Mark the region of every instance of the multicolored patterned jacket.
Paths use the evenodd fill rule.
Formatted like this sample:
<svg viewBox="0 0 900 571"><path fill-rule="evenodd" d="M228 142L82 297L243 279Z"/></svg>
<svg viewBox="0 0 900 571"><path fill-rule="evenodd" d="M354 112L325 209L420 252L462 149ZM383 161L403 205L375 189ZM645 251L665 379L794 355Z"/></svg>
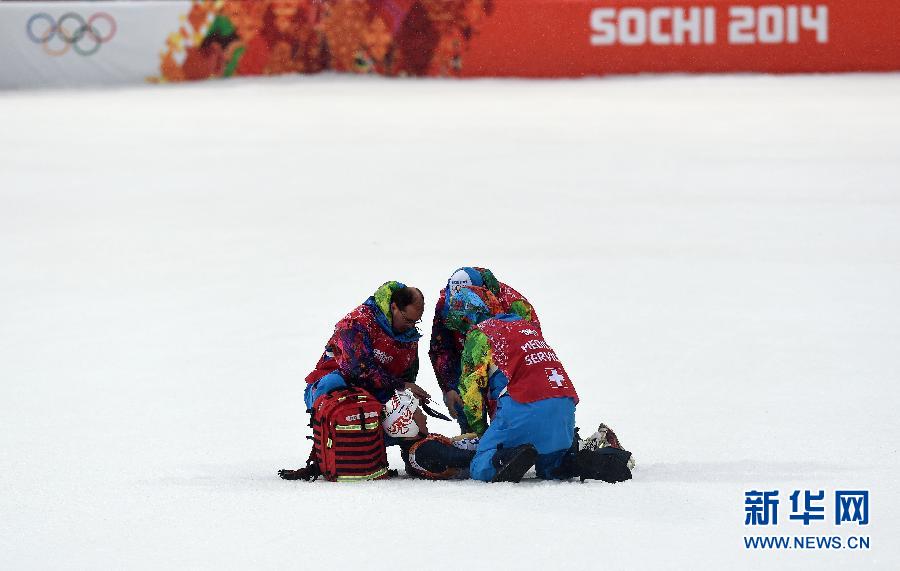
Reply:
<svg viewBox="0 0 900 571"><path fill-rule="evenodd" d="M388 398L395 390L402 389L405 382L414 382L418 372L418 341L421 335L415 327L401 334L394 331L391 324L390 299L392 292L405 286L401 282L391 281L380 286L376 293L338 322L315 369L306 378L306 383L312 383L337 370L348 384L368 390L378 398Z"/></svg>
<svg viewBox="0 0 900 571"><path fill-rule="evenodd" d="M464 347L465 333L452 330L446 326L445 319L447 314L446 305L447 287L440 291L436 306L429 351L429 355L437 380L442 392L457 388L461 372L460 361ZM500 305L500 313L512 313L540 325L538 317L533 307L524 296L508 285L498 281L489 268L467 267L460 270L472 270L468 272L473 276L472 285L483 287L493 293ZM448 288L453 286L448 283Z"/></svg>

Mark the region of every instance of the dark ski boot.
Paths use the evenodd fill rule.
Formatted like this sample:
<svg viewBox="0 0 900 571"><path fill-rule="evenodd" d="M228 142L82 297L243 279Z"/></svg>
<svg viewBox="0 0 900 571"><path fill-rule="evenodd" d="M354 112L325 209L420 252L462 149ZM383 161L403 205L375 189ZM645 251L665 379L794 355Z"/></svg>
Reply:
<svg viewBox="0 0 900 571"><path fill-rule="evenodd" d="M568 451L567 450L560 463L552 475L556 479L565 480L579 476L579 470L577 462L578 453L581 440L578 433L578 429L576 427L573 443Z"/></svg>
<svg viewBox="0 0 900 571"><path fill-rule="evenodd" d="M491 462L497 471L491 482L509 482L518 483L529 469L534 466L538 455L536 448L530 444L525 444L508 449L498 448Z"/></svg>
<svg viewBox="0 0 900 571"><path fill-rule="evenodd" d="M632 478L632 473L628 466L628 462L631 456L631 452L612 447L605 447L595 450L584 449L578 452L575 461L575 472L582 482L586 479L598 479L610 483L622 482Z"/></svg>

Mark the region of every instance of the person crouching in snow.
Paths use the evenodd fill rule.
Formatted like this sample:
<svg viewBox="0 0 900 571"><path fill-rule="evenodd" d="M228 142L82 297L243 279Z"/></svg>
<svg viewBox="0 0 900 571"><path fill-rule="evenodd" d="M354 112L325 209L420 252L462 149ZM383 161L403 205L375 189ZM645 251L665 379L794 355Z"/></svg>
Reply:
<svg viewBox="0 0 900 571"><path fill-rule="evenodd" d="M417 399L429 400L429 394L415 383L418 370L418 341L421 335L416 327L424 311L424 296L420 290L396 281L390 281L381 285L372 296L338 322L315 368L306 378L304 400L307 410L311 411L317 398L334 390L350 386L365 390L383 404L387 403L399 392L407 392ZM296 470L280 470L279 475L284 479L312 479L312 453L306 467ZM401 442L387 438L384 444L391 445Z"/></svg>
<svg viewBox="0 0 900 571"><path fill-rule="evenodd" d="M531 467L535 466L538 478L565 479L575 477L620 481L632 477L626 463L631 453L619 451L579 449L579 442L575 435L575 409L578 399L574 385L556 354L544 339L539 325L515 314L495 312L498 302L490 291L477 287L463 287L450 294L445 322L448 328L466 333L462 357L459 391L463 402L463 412L473 432L481 436L469 468L473 479L495 482L518 482ZM497 402L496 411L489 427L484 423L484 390Z"/></svg>
<svg viewBox="0 0 900 571"><path fill-rule="evenodd" d="M429 349L429 355L445 404L453 417L457 419L462 433L470 432L470 428L462 411L462 402L458 389L458 382L460 375L460 364L465 336L465 332L456 331L448 328L445 323L448 307L446 301L448 296L458 291L462 287L482 287L492 293L499 305L499 312L519 315L524 319L540 325L536 311L525 297L510 286L498 280L490 269L479 267L461 267L454 271L448 280L446 287L440 291L436 304ZM489 400L488 410L494 404Z"/></svg>
<svg viewBox="0 0 900 571"><path fill-rule="evenodd" d="M415 383L419 365L418 356L418 341L421 335L416 327L424 311L424 296L420 290L396 281L389 281L380 286L372 296L338 322L315 368L305 379L307 384L304 396L307 409L311 409L317 397L332 390L349 385L366 390L384 404L398 391L408 390L419 398L430 399L429 394Z"/></svg>

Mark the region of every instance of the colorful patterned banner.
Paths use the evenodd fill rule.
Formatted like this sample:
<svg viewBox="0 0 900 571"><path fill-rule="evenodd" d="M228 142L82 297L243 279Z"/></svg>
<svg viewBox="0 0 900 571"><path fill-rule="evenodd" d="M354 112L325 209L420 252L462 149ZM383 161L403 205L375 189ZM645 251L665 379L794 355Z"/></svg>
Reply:
<svg viewBox="0 0 900 571"><path fill-rule="evenodd" d="M621 73L664 72L776 72L886 71L900 69L900 0L823 0L806 4L782 0L684 0L674 5L662 0L197 0L184 24L169 40L160 75L162 81L228 76L331 71L401 75L482 77L577 77Z"/></svg>
<svg viewBox="0 0 900 571"><path fill-rule="evenodd" d="M140 81L167 82L216 78L330 71L405 76L509 77L576 77L623 73L666 72L827 72L900 70L900 0L823 0L805 3L782 0L683 0L674 4L661 0L140 0L89 2L0 2L0 88L125 83Z"/></svg>
<svg viewBox="0 0 900 571"><path fill-rule="evenodd" d="M493 0L197 0L177 31L169 36L158 79L165 81L193 80L220 77L332 71L391 75L442 76L459 74L467 45L482 23L492 12Z"/></svg>

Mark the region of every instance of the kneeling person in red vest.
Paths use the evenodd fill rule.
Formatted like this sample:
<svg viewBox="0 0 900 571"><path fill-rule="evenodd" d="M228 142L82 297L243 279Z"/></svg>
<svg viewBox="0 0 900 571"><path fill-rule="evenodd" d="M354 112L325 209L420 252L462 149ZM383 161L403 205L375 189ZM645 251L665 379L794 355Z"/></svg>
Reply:
<svg viewBox="0 0 900 571"><path fill-rule="evenodd" d="M458 420L462 434L470 432L466 418L462 411L462 401L459 395L457 386L460 376L460 363L466 332L450 329L446 324L447 297L463 287L481 287L491 292L499 304L496 313L507 313L520 315L524 319L540 325L538 317L533 307L523 295L508 285L499 281L490 269L481 267L460 267L450 276L444 289L440 290L436 304L429 349L429 354L439 386L444 396L444 401L451 415ZM488 400L488 413L493 415L495 402Z"/></svg>
<svg viewBox="0 0 900 571"><path fill-rule="evenodd" d="M496 303L489 291L475 287L463 287L449 298L446 322L449 328L467 332L462 357L462 371L459 387L464 412L471 428L480 437L470 469L472 479L496 482L518 482L533 465L538 477L543 479L594 478L619 482L632 477L626 463L631 454L579 450L579 442L575 435L575 409L578 399L575 387L553 349L545 342L539 325L514 314L493 314ZM483 412L485 390L498 405L490 426L486 426Z"/></svg>

